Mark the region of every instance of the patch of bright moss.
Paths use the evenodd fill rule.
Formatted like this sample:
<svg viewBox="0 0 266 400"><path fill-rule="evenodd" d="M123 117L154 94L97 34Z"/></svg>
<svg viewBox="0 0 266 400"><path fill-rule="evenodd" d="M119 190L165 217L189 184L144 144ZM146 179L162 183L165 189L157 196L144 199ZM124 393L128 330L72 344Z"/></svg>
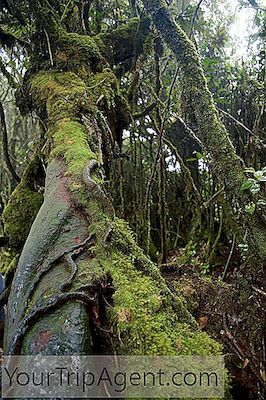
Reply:
<svg viewBox="0 0 266 400"><path fill-rule="evenodd" d="M76 175L82 173L83 169L88 161L88 160L93 159L97 159L96 154L91 151L88 144L85 127L80 122L66 120L62 120L57 123L55 128L55 132L53 136L54 145L54 149L52 153L52 157L60 155L64 157L68 165L67 174L72 175L72 174Z"/></svg>
<svg viewBox="0 0 266 400"><path fill-rule="evenodd" d="M92 37L81 35L74 33L67 33L61 38L60 43L60 52L64 52L64 60L61 56L57 58L57 63L59 68L63 68L74 69L81 65L85 65L90 66L93 71L99 69L104 63L104 59L94 38Z"/></svg>
<svg viewBox="0 0 266 400"><path fill-rule="evenodd" d="M35 189L33 185L34 177L38 172L39 160L38 155L36 155L26 168L20 183L11 194L9 201L3 212L3 219L5 232L9 238L10 245L15 248L20 248L26 240L31 226L39 209L43 202L43 195L37 191Z"/></svg>
<svg viewBox="0 0 266 400"><path fill-rule="evenodd" d="M23 184L19 184L11 195L8 203L4 210L3 214L3 218L5 231L9 239L11 245L17 248L22 246L26 239L29 232L30 228L41 205L43 201L43 197L42 194L33 191Z"/></svg>
<svg viewBox="0 0 266 400"><path fill-rule="evenodd" d="M110 313L110 319L115 322L116 345L118 350L124 354L147 355L176 355L180 354L187 355L193 354L202 355L208 355L221 354L221 349L220 345L205 334L197 330L194 325L189 323L189 316L187 316L187 322L181 322L184 317L186 317L187 311L180 305L183 299L179 299L180 303L179 313L173 305L173 300L171 295L166 293L163 286L150 277L144 276L142 272L137 271L130 259L115 250L105 262L105 271L109 273L112 277L116 291L113 297L114 302L114 306Z"/></svg>
<svg viewBox="0 0 266 400"><path fill-rule="evenodd" d="M88 89L92 97L93 97L94 103L103 95L103 101L107 109L115 108L115 104L114 101L115 97L118 93L118 83L116 78L113 72L109 68L105 68L102 72L90 76L87 83L88 85Z"/></svg>
<svg viewBox="0 0 266 400"><path fill-rule="evenodd" d="M49 116L49 122L54 123L58 120L65 118L72 118L76 119L80 111L80 106L84 97L86 97L86 85L83 80L78 77L74 72L40 72L31 79L30 84L31 93L36 103L45 107Z"/></svg>
<svg viewBox="0 0 266 400"><path fill-rule="evenodd" d="M174 297L166 285L157 268L143 253L135 243L133 235L125 222L118 219L112 222L113 228L112 238L107 251L99 242L94 251L97 259L105 273L112 277L115 292L113 296L114 306L109 311L110 322L114 327L115 338L114 343L117 352L121 354L144 355L221 355L221 346L206 334L198 330L196 323L186 308L184 300L181 296ZM124 253L125 248L128 254Z"/></svg>

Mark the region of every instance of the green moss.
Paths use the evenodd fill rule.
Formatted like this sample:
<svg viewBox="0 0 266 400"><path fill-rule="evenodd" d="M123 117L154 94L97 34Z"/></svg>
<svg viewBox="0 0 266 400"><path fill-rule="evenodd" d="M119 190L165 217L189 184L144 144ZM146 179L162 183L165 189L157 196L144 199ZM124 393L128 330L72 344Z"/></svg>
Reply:
<svg viewBox="0 0 266 400"><path fill-rule="evenodd" d="M96 159L99 157L90 149L89 142L88 133L85 126L81 122L81 115L80 117L81 108L85 109L88 103L88 97L86 91L87 86L84 81L75 74L71 72L42 72L31 79L31 88L33 96L38 105L40 103L45 107L49 117L49 136L53 143L52 157L61 156L65 158L68 168L65 174L73 176L71 185L73 190L79 190L82 186L82 172L87 162L92 158Z"/></svg>
<svg viewBox="0 0 266 400"><path fill-rule="evenodd" d="M60 156L64 157L68 165L67 174L76 176L81 174L88 160L93 159L97 159L96 154L91 151L88 144L85 127L81 123L74 121L64 120L60 120L56 125L54 129L53 142L54 140L54 149L52 153L52 157L60 155Z"/></svg>
<svg viewBox="0 0 266 400"><path fill-rule="evenodd" d="M39 158L37 154L26 168L20 183L16 188L11 195L8 203L3 212L3 219L5 232L9 238L10 245L15 248L20 248L27 238L30 228L43 201L43 195L37 191L34 186L35 177L38 173L39 163Z"/></svg>
<svg viewBox="0 0 266 400"><path fill-rule="evenodd" d="M13 249L14 250L10 249L7 251L2 251L1 250L0 255L1 273L6 277L11 273L15 271L19 257L19 254Z"/></svg>
<svg viewBox="0 0 266 400"><path fill-rule="evenodd" d="M93 37L86 36L73 33L67 33L61 37L59 45L60 51L57 53L56 58L58 68L66 68L72 70L74 70L81 65L85 65L89 66L94 71L100 70L105 63L96 41Z"/></svg>
<svg viewBox="0 0 266 400"><path fill-rule="evenodd" d="M36 103L43 106L46 110L49 116L50 125L54 123L58 120L66 118L71 118L78 119L80 108L86 101L86 83L73 72L41 72L33 77L30 82L30 87L31 93Z"/></svg>
<svg viewBox="0 0 266 400"><path fill-rule="evenodd" d="M8 203L3 212L3 217L5 232L8 235L11 245L17 248L21 246L25 241L29 232L30 228L41 205L43 201L43 197L40 193L30 190L26 185L20 184L14 191L11 195Z"/></svg>
<svg viewBox="0 0 266 400"><path fill-rule="evenodd" d="M184 299L180 295L174 296L167 287L157 267L147 258L136 244L134 236L126 223L109 215L102 201L102 193L90 193L82 181L82 172L85 165L91 158L100 159L97 140L94 136L96 128L92 117L88 124L81 122L81 110L89 107L87 103L92 99L94 104L103 93L107 108L112 108L114 97L118 92L117 83L112 71L107 69L84 80L71 72L52 72L38 74L31 82L32 91L37 103L45 105L48 115L49 132L53 147L52 157L63 156L67 164L66 174L69 175L69 188L72 193L73 201L84 207L90 219L90 233L96 233L96 243L92 250L95 259L80 264L79 273L75 285L90 284L94 278L101 280L107 276L111 277L115 290L113 298L114 306L108 309L108 321L114 328L114 346L117 354L220 354L221 350L220 346L205 334L199 331L195 321L187 310ZM119 35L128 35L129 30L122 26ZM136 33L137 20L132 23ZM73 41L81 39L72 36ZM110 236L106 237L108 231Z"/></svg>
<svg viewBox="0 0 266 400"><path fill-rule="evenodd" d="M140 25L140 19L137 17L135 17L130 19L127 24L122 25L118 28L115 30L111 30L113 31L109 33L112 35L116 35L117 38L122 39L128 40L137 33Z"/></svg>
<svg viewBox="0 0 266 400"><path fill-rule="evenodd" d="M94 39L103 55L111 64L115 64L133 57L135 55L140 54L143 50L143 44L149 32L150 22L148 18L140 20L139 18L133 18L125 24L116 29L111 30L100 34L94 37Z"/></svg>
<svg viewBox="0 0 266 400"><path fill-rule="evenodd" d="M105 107L102 108L108 109L115 108L115 97L118 93L118 83L116 78L113 72L109 68L105 68L102 72L90 76L87 82L89 91L94 103L96 103L100 96L103 96L103 100Z"/></svg>
<svg viewBox="0 0 266 400"><path fill-rule="evenodd" d="M135 243L134 235L125 222L116 218L114 221L101 221L90 226L90 233L95 232L97 239L96 244L91 250L94 255L93 260L79 263L79 272L75 284L76 290L87 284L96 285L100 282L111 281L115 289L112 299L113 307L107 307L107 324L113 328L112 341L114 350L117 354L138 355L221 355L221 346L207 335L199 330L195 320L187 310L185 302L181 295L174 296L167 287L157 268L143 253ZM104 235L110 225L112 229L109 240L103 241Z"/></svg>
<svg viewBox="0 0 266 400"><path fill-rule="evenodd" d="M114 346L118 354L147 355L170 355L187 354L210 355L221 354L221 346L205 334L199 331L195 321L187 311L184 299L179 294L176 298L169 290L160 274L158 269L143 253L135 243L134 237L127 224L116 218L112 223L111 241L107 247L99 240L94 249L97 262L106 275L111 276L115 291L113 297L114 305L109 311L109 322L114 328Z"/></svg>
<svg viewBox="0 0 266 400"><path fill-rule="evenodd" d="M113 297L114 302L114 306L110 313L110 320L115 322L116 346L118 351L127 354L159 355L192 354L209 355L220 354L222 348L206 335L196 330L194 326L188 322L181 322L186 312L181 305L179 312L172 306L173 300L170 294L165 293L163 286L160 287L155 280L150 277L144 276L142 272L137 271L130 259L117 252L113 252L106 266L107 273L111 274L116 291ZM183 299L179 299L181 304Z"/></svg>

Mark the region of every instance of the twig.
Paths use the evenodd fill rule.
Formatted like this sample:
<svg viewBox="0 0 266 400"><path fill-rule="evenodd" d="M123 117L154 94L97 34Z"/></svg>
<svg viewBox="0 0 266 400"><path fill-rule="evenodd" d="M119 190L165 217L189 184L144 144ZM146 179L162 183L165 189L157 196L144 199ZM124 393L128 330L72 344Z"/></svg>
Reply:
<svg viewBox="0 0 266 400"><path fill-rule="evenodd" d="M157 104L158 103L154 102L152 103L146 107L145 106L144 104L144 110L141 112L133 114L133 118L136 119L138 119L150 114L150 112L152 112L157 105Z"/></svg>
<svg viewBox="0 0 266 400"><path fill-rule="evenodd" d="M192 21L191 22L190 29L189 38L191 38L193 33L195 21L197 17L199 9L203 0L200 0L193 15Z"/></svg>
<svg viewBox="0 0 266 400"><path fill-rule="evenodd" d="M223 325L226 337L230 340L236 350L236 352L239 358L243 361L246 359L245 355L243 351L239 346L235 338L229 329L227 323L227 317L226 313L223 313Z"/></svg>
<svg viewBox="0 0 266 400"><path fill-rule="evenodd" d="M265 8L258 6L257 2L254 0L248 0L248 1L253 8L257 10L261 10L265 12L266 10L266 8ZM247 5L246 7L248 7Z"/></svg>
<svg viewBox="0 0 266 400"><path fill-rule="evenodd" d="M149 88L149 89L152 95L155 97L156 101L156 106L158 102L159 105L161 105L161 107L166 108L166 106L164 102L160 99L158 95L152 87Z"/></svg>
<svg viewBox="0 0 266 400"><path fill-rule="evenodd" d="M147 216L147 213L148 205L150 193L154 179L157 164L160 157L161 150L162 148L162 144L164 137L164 129L167 113L169 109L171 100L172 93L177 77L179 68L177 67L173 78L171 84L168 96L167 102L165 107L164 114L159 131L157 129L158 137L158 147L155 159L152 168L152 170L147 186L145 204L145 212Z"/></svg>
<svg viewBox="0 0 266 400"><path fill-rule="evenodd" d="M252 285L252 289L256 292L266 297L266 292L265 292L262 290Z"/></svg>
<svg viewBox="0 0 266 400"><path fill-rule="evenodd" d="M1 293L0 297L0 301L2 304L3 305L7 303L8 299L11 289L11 285L10 285Z"/></svg>
<svg viewBox="0 0 266 400"><path fill-rule="evenodd" d="M218 191L209 199L203 204L206 209L210 204L211 203L224 191L225 187L223 184L223 187Z"/></svg>
<svg viewBox="0 0 266 400"><path fill-rule="evenodd" d="M253 130L254 135L256 135L259 128L260 123L262 118L264 114L264 111L265 105L263 104L260 110L257 115L254 123Z"/></svg>
<svg viewBox="0 0 266 400"><path fill-rule="evenodd" d="M187 131L188 135L194 139L195 139L198 144L199 144L201 148L203 147L202 143L195 133L185 122L181 117L178 117L177 119L182 125L185 131ZM173 116L174 116L176 117L177 116L173 114Z"/></svg>
<svg viewBox="0 0 266 400"><path fill-rule="evenodd" d="M241 361L245 361L246 359L250 362L249 366L252 372L257 379L260 384L264 387L265 383L259 371L259 367L256 363L252 354L249 349L244 349L249 352L249 356L246 356L244 352L240 347L237 341L229 329L227 323L227 317L226 313L223 313L223 325L225 333L226 336L235 349L235 353L237 354Z"/></svg>
<svg viewBox="0 0 266 400"><path fill-rule="evenodd" d="M0 57L0 70L2 73L6 78L11 88L16 89L18 85L17 84L14 78L11 73L7 71L3 62Z"/></svg>
<svg viewBox="0 0 266 400"><path fill-rule="evenodd" d="M223 212L222 208L220 211L218 208L219 216L219 227L217 235L213 245L212 248L209 259L211 263L212 259L213 260L216 253L216 249L220 240L222 231L223 223Z"/></svg>
<svg viewBox="0 0 266 400"><path fill-rule="evenodd" d="M18 182L20 182L20 178L17 174L11 162L8 149L8 145L7 130L4 111L1 101L0 103L0 130L2 130L3 138L3 148L4 156L7 167L11 174L14 179Z"/></svg>
<svg viewBox="0 0 266 400"><path fill-rule="evenodd" d="M96 84L92 86L87 88L88 89L93 89L102 84L106 79L105 77L104 79L103 79L99 82Z"/></svg>
<svg viewBox="0 0 266 400"><path fill-rule="evenodd" d="M263 361L265 364L266 360L266 355L265 340L265 335L263 335L262 338L262 351Z"/></svg>
<svg viewBox="0 0 266 400"><path fill-rule="evenodd" d="M69 0L65 7L61 17L60 20L63 21L67 13L67 10L70 4L71 4L71 0Z"/></svg>
<svg viewBox="0 0 266 400"><path fill-rule="evenodd" d="M169 139L165 138L164 137L164 142L170 147L171 147L175 154L176 158L180 165L181 170L183 174L186 178L190 185L190 191L191 189L193 190L198 203L202 202L201 201L201 196L195 183L190 170L189 169L185 164L183 159L179 153L177 148L173 145Z"/></svg>
<svg viewBox="0 0 266 400"><path fill-rule="evenodd" d="M48 34L45 28L44 27L44 31L47 41L48 50L51 64L52 67L54 64L53 57L51 48L50 41Z"/></svg>
<svg viewBox="0 0 266 400"><path fill-rule="evenodd" d="M252 135L254 135L254 133L242 123L233 117L232 115L216 106L217 109L229 118L231 119L245 130L251 134Z"/></svg>
<svg viewBox="0 0 266 400"><path fill-rule="evenodd" d="M235 235L234 235L231 248L226 264L222 275L221 280L224 281L226 277L228 270L231 259L234 249L235 243L235 239L236 239Z"/></svg>

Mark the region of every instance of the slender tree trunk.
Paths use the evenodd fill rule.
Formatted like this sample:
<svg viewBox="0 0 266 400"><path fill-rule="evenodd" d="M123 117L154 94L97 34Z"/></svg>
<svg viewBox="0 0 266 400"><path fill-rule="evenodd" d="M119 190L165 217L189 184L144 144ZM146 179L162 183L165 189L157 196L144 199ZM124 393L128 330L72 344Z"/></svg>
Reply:
<svg viewBox="0 0 266 400"><path fill-rule="evenodd" d="M254 215L250 215L244 211L256 200L248 191L239 190L246 179L243 162L237 155L226 130L220 119L207 85L199 57L194 45L184 32L173 20L167 9L166 3L162 0L144 0L144 4L151 15L155 25L162 35L169 48L173 51L179 64L183 91L183 108L184 116L188 122L197 128L197 135L205 149L212 159L212 167L218 181L225 186L225 191L227 206L227 221L232 223L237 234L239 244L247 241L249 248L249 254L264 262L266 258L266 222L264 213L257 206Z"/></svg>

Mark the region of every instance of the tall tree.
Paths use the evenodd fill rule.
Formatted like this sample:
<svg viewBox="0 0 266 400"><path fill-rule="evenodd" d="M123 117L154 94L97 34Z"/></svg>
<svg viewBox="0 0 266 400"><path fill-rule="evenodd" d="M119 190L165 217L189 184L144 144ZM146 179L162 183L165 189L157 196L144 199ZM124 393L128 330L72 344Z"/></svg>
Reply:
<svg viewBox="0 0 266 400"><path fill-rule="evenodd" d="M225 127L221 121L208 88L196 48L184 32L173 20L164 1L160 0L153 1L145 0L145 5L150 14L155 25L176 57L179 64L182 82L182 103L184 116L190 125L196 128L196 133L206 151L211 155L214 174L224 188L228 223L233 222L240 244L247 240L249 247L249 254L255 254L263 263L266 258L266 230L265 211L255 206L253 195L249 191L243 190L243 186L247 180L244 170L244 163L237 155ZM248 214L247 211L254 206L254 213Z"/></svg>
<svg viewBox="0 0 266 400"><path fill-rule="evenodd" d="M26 236L29 227L29 204L33 215L38 211L20 256L9 299L5 329L5 352L13 354L76 354L96 352L128 354L218 354L221 347L204 333L199 331L194 320L187 310L180 296L176 296L169 290L156 267L136 244L132 233L125 222L115 217L112 202L104 187L103 166L107 166L111 158L119 156L119 148L116 144L121 138L121 132L130 122L128 105L121 92L118 80L114 72L116 65L123 64L124 72L143 49L143 43L149 28L149 20L132 19L120 27L96 34L83 34L87 24L82 23L85 14L72 2L39 0L34 2L7 0L2 11L5 18L15 20L20 27L28 28L26 45L30 55L30 67L25 76L23 86L17 94L19 103L24 110L35 110L48 128L46 134L46 153L47 169L43 167L38 153L26 169L4 212L5 227L13 246L22 244L21 236ZM45 188L43 204L37 183L42 181L46 169Z"/></svg>

